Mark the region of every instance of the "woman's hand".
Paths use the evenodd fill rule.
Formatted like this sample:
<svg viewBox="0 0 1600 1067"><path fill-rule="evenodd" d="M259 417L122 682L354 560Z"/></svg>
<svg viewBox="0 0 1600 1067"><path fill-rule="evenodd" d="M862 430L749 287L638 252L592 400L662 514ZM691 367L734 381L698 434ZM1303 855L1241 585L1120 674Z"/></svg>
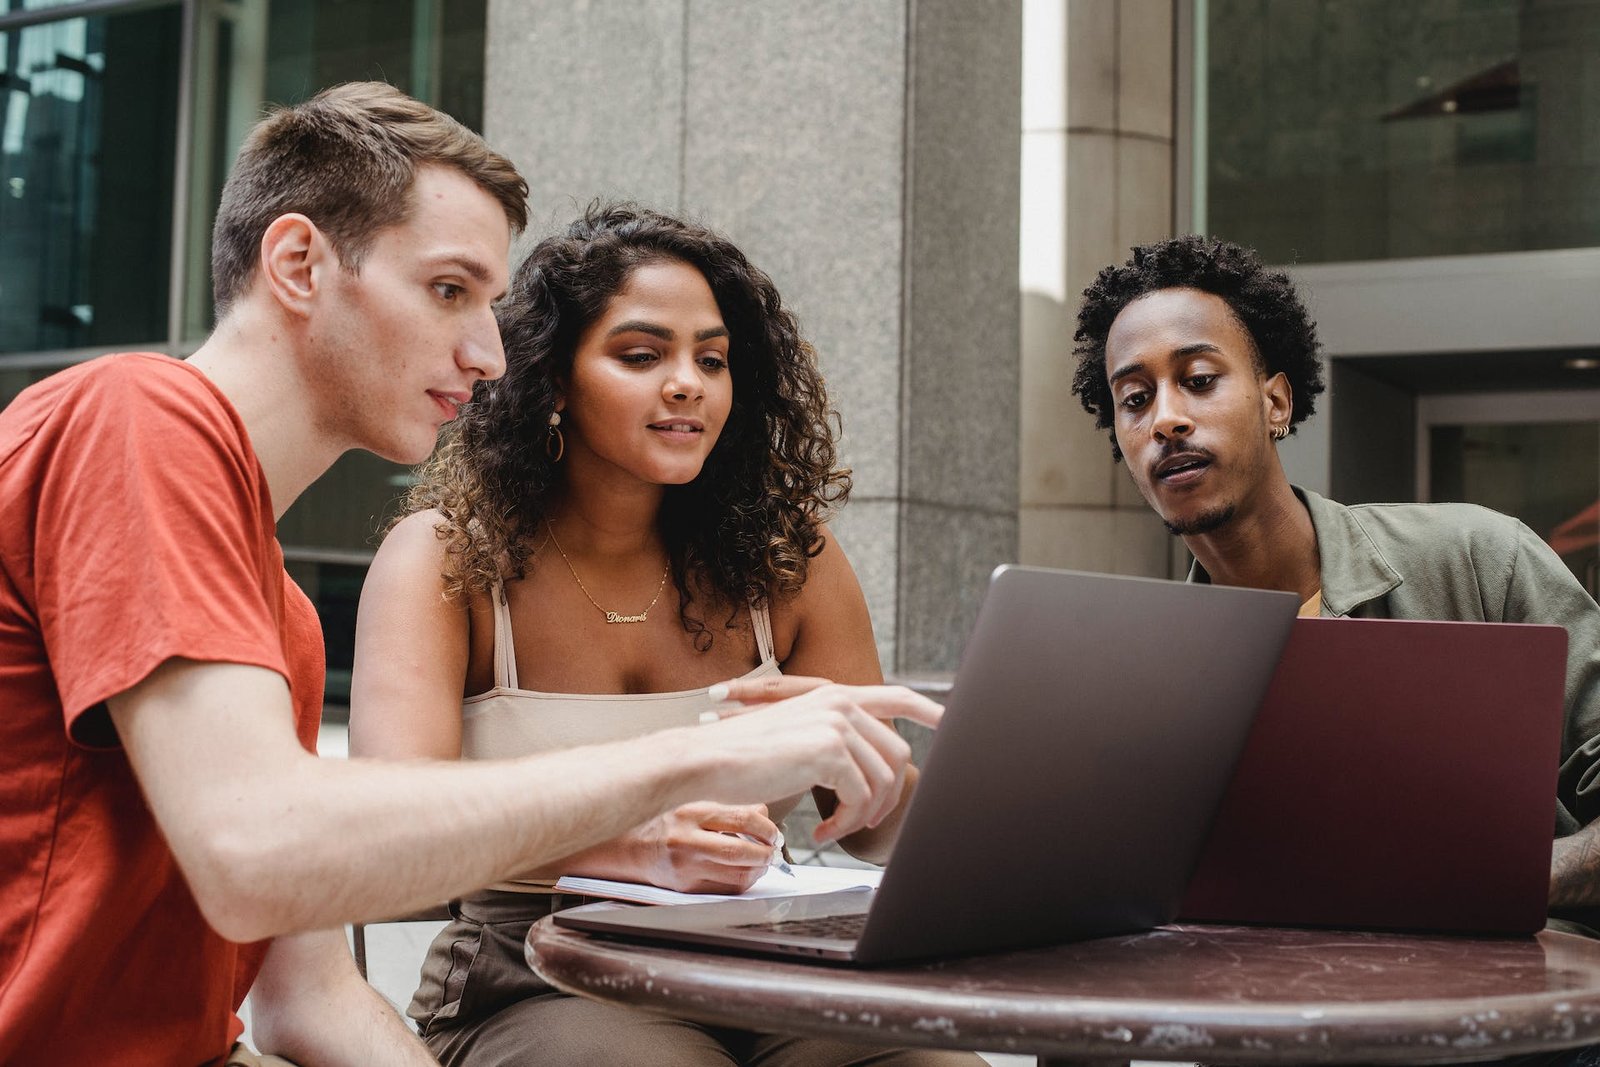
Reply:
<svg viewBox="0 0 1600 1067"><path fill-rule="evenodd" d="M708 802L686 804L649 821L636 831L637 844L643 848L643 873L651 884L681 892L738 894L751 887L766 871L780 831L762 804L731 806Z"/></svg>

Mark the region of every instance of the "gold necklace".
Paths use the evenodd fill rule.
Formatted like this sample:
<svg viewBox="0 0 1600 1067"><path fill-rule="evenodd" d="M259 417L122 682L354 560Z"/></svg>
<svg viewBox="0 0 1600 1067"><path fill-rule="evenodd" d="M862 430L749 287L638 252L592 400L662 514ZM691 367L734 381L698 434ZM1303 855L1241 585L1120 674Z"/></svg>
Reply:
<svg viewBox="0 0 1600 1067"><path fill-rule="evenodd" d="M604 617L607 624L620 624L641 623L647 621L648 613L658 601L664 589L665 583L670 572L670 557L664 570L660 582L653 598L643 611L635 615L623 615L603 608L594 599L585 586L554 534L553 527L547 518L546 525L550 542L556 547L581 591L589 601Z"/></svg>

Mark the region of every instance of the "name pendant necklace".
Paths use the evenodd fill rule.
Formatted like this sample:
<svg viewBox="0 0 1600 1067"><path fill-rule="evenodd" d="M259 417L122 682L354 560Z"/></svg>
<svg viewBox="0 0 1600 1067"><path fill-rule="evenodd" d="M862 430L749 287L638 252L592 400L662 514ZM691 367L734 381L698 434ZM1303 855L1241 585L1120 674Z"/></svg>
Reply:
<svg viewBox="0 0 1600 1067"><path fill-rule="evenodd" d="M670 558L665 566L657 589L649 604L639 614L625 615L601 607L590 594L555 535L550 521L546 518L546 526L550 542L555 546L583 595L602 614L607 624L624 624L641 623L647 621L649 611L655 606L661 595L670 572Z"/></svg>

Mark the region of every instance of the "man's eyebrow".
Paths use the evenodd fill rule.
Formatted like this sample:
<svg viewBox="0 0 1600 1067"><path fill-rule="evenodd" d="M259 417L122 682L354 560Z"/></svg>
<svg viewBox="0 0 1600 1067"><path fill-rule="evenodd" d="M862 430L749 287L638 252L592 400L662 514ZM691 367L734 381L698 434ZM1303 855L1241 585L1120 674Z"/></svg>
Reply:
<svg viewBox="0 0 1600 1067"><path fill-rule="evenodd" d="M1113 384L1125 377L1143 371L1144 367L1143 363L1133 363L1120 368L1109 376L1108 384Z"/></svg>
<svg viewBox="0 0 1600 1067"><path fill-rule="evenodd" d="M492 275L490 269L480 261L468 257L455 255L448 255L440 259L441 266L457 268L481 284L487 284L491 279Z"/></svg>
<svg viewBox="0 0 1600 1067"><path fill-rule="evenodd" d="M1175 357L1186 357L1204 353L1216 353L1221 354L1222 350L1217 346L1208 342L1196 342L1178 347L1172 350L1171 355ZM1119 369L1108 376L1108 384L1113 384L1127 376L1145 370L1144 362L1135 362Z"/></svg>

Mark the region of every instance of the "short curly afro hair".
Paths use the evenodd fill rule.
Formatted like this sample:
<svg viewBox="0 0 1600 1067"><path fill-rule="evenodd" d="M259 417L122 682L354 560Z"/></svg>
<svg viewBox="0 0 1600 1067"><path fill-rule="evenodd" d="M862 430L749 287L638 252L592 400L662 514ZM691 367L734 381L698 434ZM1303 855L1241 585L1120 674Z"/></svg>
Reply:
<svg viewBox="0 0 1600 1067"><path fill-rule="evenodd" d="M1084 292L1074 339L1078 362L1071 389L1089 413L1096 417L1096 427L1110 431L1113 458L1122 459L1113 426L1114 406L1106 371L1106 343L1113 322L1130 303L1147 293L1174 288L1192 288L1222 297L1253 340L1257 365L1268 377L1282 372L1291 386L1293 401L1290 429L1314 413L1316 396L1324 390L1316 328L1287 274L1266 269L1252 251L1222 240L1187 235L1134 248L1128 263L1104 268Z"/></svg>

